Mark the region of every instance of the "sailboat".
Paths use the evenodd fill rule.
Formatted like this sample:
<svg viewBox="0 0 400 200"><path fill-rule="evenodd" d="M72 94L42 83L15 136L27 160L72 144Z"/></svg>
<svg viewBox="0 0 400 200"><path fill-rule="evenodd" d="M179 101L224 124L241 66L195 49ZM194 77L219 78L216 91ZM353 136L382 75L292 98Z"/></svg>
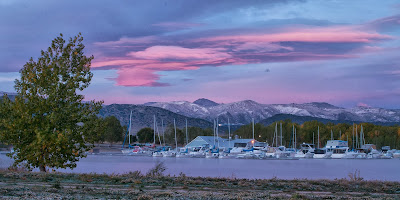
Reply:
<svg viewBox="0 0 400 200"><path fill-rule="evenodd" d="M284 146L283 145L282 127L282 123L280 123L280 144L278 147L278 135L277 122L276 124L274 134L274 139L275 147L268 147L268 149L266 153L264 158L267 159L279 159L296 160L300 158L296 157L295 156L295 151L286 150L288 149Z"/></svg>
<svg viewBox="0 0 400 200"><path fill-rule="evenodd" d="M228 117L228 148L224 150L226 151L224 151L220 152L219 157L220 159L229 158L234 158L233 154L230 154L231 148L232 150L231 145L231 138L230 131L231 133L230 126L230 120Z"/></svg>
<svg viewBox="0 0 400 200"><path fill-rule="evenodd" d="M216 122L214 119L214 128L213 126L214 134L214 140L213 138L214 143L213 147L209 149L207 153L206 154L206 158L219 158L219 147L218 130L218 117ZM215 143L217 139L218 140L217 143L218 147L217 148Z"/></svg>
<svg viewBox="0 0 400 200"><path fill-rule="evenodd" d="M183 158L190 157L189 150L187 147L183 147L185 148L180 148L178 152L177 150L176 158L177 157ZM186 137L186 145L188 145L188 132L187 119L186 119L185 123L186 127L185 125L186 129L185 127L186 131L185 129L186 135L185 133Z"/></svg>
<svg viewBox="0 0 400 200"><path fill-rule="evenodd" d="M166 157L176 157L178 147L177 146L176 130L176 123L174 118L174 124L175 140L176 146L175 150L168 149L170 150L163 152L163 156Z"/></svg>
<svg viewBox="0 0 400 200"><path fill-rule="evenodd" d="M299 146L301 147L299 151L297 151L295 157L302 158L313 158L314 154L314 144L304 143L303 143ZM294 146L296 150L297 135L296 128L295 130L294 126L293 124L294 136ZM314 138L314 135L313 136Z"/></svg>
<svg viewBox="0 0 400 200"><path fill-rule="evenodd" d="M129 127L125 136L121 151L124 154L130 155L141 154L143 153L143 149L141 147L137 146L131 146L131 130L132 114L132 110L130 114ZM126 139L127 135L128 137L128 148L126 149L124 149L124 147Z"/></svg>
<svg viewBox="0 0 400 200"><path fill-rule="evenodd" d="M243 153L237 155L236 158L252 159L256 158L260 156L261 152L258 152L258 154L255 154L254 150L255 140L254 123L254 117L252 120L252 133L253 137L251 141L251 146L249 146L248 150L247 148L243 149Z"/></svg>
<svg viewBox="0 0 400 200"><path fill-rule="evenodd" d="M331 158L332 152L328 152L326 148L320 148L320 141L319 126L318 127L318 149L317 147L314 151L314 156L312 157L318 159L325 158Z"/></svg>
<svg viewBox="0 0 400 200"><path fill-rule="evenodd" d="M163 157L163 153L169 150L169 147L165 146L166 145L162 146L162 144L160 134L158 129L158 125L156 119L154 114L154 139L155 139L155 133L157 129L157 131L160 144L160 146L153 152L152 156L155 157ZM154 140L154 144L155 144L155 140Z"/></svg>

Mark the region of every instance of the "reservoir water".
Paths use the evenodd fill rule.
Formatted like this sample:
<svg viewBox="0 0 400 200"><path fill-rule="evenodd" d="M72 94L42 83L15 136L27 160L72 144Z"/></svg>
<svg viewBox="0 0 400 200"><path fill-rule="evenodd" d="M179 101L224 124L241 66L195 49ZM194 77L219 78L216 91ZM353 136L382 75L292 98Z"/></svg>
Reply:
<svg viewBox="0 0 400 200"><path fill-rule="evenodd" d="M63 172L86 173L105 173L110 174L114 173L121 174L138 170L145 173L159 162L163 162L167 169L164 174L177 175L183 173L189 176L216 177L249 178L247 179L267 179L275 177L281 179L325 179L348 178L349 173L353 173L358 169L361 177L367 180L379 180L400 181L400 159L337 159L311 159L289 160L262 160L240 159L217 159L195 158L169 158L159 157L127 156L120 154L113 155L105 154L99 155L89 155L78 162L76 168L72 170L68 169L59 169L55 171ZM12 160L8 158L5 154L0 154L0 168L7 168L12 164Z"/></svg>

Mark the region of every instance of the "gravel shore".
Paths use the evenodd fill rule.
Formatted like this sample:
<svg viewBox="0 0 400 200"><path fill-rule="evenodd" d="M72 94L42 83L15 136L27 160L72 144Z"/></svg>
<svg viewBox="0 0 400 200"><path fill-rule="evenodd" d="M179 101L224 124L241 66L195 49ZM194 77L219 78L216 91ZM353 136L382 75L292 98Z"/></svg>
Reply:
<svg viewBox="0 0 400 200"><path fill-rule="evenodd" d="M400 183L384 181L365 181L355 175L351 176L347 179L327 180L291 180L269 179L251 180L247 179L225 178L188 177L183 174L176 176L163 175L163 165L150 170L146 175L136 172L119 175L93 174L49 173L4 170L0 170L0 199L119 199L400 199Z"/></svg>

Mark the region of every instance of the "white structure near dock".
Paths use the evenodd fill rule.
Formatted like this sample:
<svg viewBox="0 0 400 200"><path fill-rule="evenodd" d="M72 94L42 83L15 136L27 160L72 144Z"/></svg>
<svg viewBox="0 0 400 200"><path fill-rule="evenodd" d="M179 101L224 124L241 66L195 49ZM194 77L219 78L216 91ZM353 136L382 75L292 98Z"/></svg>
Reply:
<svg viewBox="0 0 400 200"><path fill-rule="evenodd" d="M253 139L231 139L229 142L229 139L225 139L220 137L208 136L198 136L185 146L185 147L190 149L198 147L206 147L210 148L217 147L228 149L228 148L232 148L237 146L242 147L250 146L254 145L252 143Z"/></svg>

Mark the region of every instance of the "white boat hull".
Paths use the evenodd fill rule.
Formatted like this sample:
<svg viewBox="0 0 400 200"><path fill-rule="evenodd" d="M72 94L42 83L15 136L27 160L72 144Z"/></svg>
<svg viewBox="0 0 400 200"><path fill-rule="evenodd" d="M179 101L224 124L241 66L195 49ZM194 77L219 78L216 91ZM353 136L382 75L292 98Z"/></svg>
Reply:
<svg viewBox="0 0 400 200"><path fill-rule="evenodd" d="M179 158L187 158L192 157L188 154L177 154L176 157Z"/></svg>
<svg viewBox="0 0 400 200"><path fill-rule="evenodd" d="M327 153L323 154L315 154L314 153L313 158L318 159L326 159L331 158L331 154Z"/></svg>

